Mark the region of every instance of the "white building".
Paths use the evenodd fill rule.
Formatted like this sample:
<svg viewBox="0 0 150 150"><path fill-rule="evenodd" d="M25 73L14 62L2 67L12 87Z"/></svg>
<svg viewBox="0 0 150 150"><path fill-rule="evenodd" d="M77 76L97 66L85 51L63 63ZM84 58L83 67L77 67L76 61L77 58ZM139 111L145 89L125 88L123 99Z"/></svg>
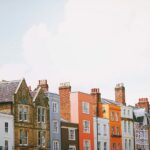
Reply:
<svg viewBox="0 0 150 150"><path fill-rule="evenodd" d="M14 119L12 115L11 115L0 113L0 150L13 150L14 146Z"/></svg>
<svg viewBox="0 0 150 150"><path fill-rule="evenodd" d="M148 119L149 121L149 116L145 110L144 108L136 108L138 109L134 109L135 120L134 125L135 141L135 149L138 150L136 149L145 150L149 150L149 139L148 132L149 132L147 127L148 127L149 124Z"/></svg>
<svg viewBox="0 0 150 150"><path fill-rule="evenodd" d="M121 108L121 114L122 122L121 120L122 128L122 146L123 150L134 150L134 139L133 124L133 108L129 106L126 106L122 105Z"/></svg>
<svg viewBox="0 0 150 150"><path fill-rule="evenodd" d="M94 117L94 150L109 150L110 148L110 146L109 139L110 141L109 136L109 121L110 120L97 117Z"/></svg>

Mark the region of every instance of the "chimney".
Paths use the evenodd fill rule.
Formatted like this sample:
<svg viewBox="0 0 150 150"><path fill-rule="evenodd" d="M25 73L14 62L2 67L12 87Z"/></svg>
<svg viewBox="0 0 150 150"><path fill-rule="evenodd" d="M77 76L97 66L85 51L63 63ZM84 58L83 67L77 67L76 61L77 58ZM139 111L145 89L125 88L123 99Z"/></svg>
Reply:
<svg viewBox="0 0 150 150"><path fill-rule="evenodd" d="M139 102L136 104L135 105L136 107L141 108L145 108L146 112L149 112L149 103L148 98L139 98Z"/></svg>
<svg viewBox="0 0 150 150"><path fill-rule="evenodd" d="M48 87L49 89L47 82L47 80L39 80L39 84L38 87L40 87L45 91L43 92L48 92Z"/></svg>
<svg viewBox="0 0 150 150"><path fill-rule="evenodd" d="M117 84L115 88L115 101L123 104L124 105L126 105L125 96L125 88L123 83L119 83L121 84Z"/></svg>
<svg viewBox="0 0 150 150"><path fill-rule="evenodd" d="M70 99L71 87L69 82L64 82L66 83L61 83L59 87L60 102L60 109L61 117L66 120L69 121L71 121L71 108Z"/></svg>
<svg viewBox="0 0 150 150"><path fill-rule="evenodd" d="M99 88L95 88L91 89L91 95L93 98L93 110L94 116L98 116L99 112L98 113L98 109L99 111L98 106L99 108L98 103L102 102L101 101L101 94Z"/></svg>

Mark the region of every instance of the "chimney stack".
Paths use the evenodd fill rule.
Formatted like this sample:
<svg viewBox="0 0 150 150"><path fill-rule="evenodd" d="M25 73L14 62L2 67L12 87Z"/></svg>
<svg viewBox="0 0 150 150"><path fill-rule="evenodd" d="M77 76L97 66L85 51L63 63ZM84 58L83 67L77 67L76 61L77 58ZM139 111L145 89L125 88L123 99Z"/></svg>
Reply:
<svg viewBox="0 0 150 150"><path fill-rule="evenodd" d="M121 84L117 84L115 88L115 101L123 104L124 105L126 105L125 96L125 88L123 83L119 83Z"/></svg>
<svg viewBox="0 0 150 150"><path fill-rule="evenodd" d="M61 117L66 120L69 121L71 121L71 108L70 99L71 87L69 82L64 82L66 83L61 83L59 87L60 102L60 109Z"/></svg>
<svg viewBox="0 0 150 150"><path fill-rule="evenodd" d="M145 108L146 112L149 112L149 103L148 98L139 98L139 102L136 104L135 105L136 107L141 108Z"/></svg>
<svg viewBox="0 0 150 150"><path fill-rule="evenodd" d="M95 88L91 89L91 96L93 96L93 111L94 115L93 113L94 116L98 116L99 112L97 111L99 110L98 107L98 103L102 102L101 101L101 94L99 88Z"/></svg>
<svg viewBox="0 0 150 150"><path fill-rule="evenodd" d="M39 80L39 85L37 86L42 88L44 92L48 92L48 88L49 88L47 81L48 80Z"/></svg>

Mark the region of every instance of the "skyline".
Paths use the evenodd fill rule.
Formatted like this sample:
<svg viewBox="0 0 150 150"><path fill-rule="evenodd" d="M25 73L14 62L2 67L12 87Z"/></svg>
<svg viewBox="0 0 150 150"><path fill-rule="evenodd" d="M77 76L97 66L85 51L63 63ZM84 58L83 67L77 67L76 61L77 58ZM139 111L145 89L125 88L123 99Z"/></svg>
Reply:
<svg viewBox="0 0 150 150"><path fill-rule="evenodd" d="M54 92L58 92L59 83L70 81L73 91L82 91L88 93L91 88L99 88L104 98L114 99L114 88L117 83L121 83L123 82L126 88L126 94L127 104L133 104L137 102L138 98L145 97L150 98L150 85L149 87L150 80L149 78L150 72L149 68L150 64L150 46L149 42L150 38L150 32L149 28L150 24L150 2L145 0L143 2L134 0L128 1L123 0L119 1L115 0L108 0L104 1L94 0L70 0L66 1L58 0L32 2L30 1L22 2L17 0L12 2L0 2L0 12L1 24L0 47L1 51L0 80L11 80L23 78L24 76L27 81L34 89L40 79L47 79L49 83L50 91Z"/></svg>

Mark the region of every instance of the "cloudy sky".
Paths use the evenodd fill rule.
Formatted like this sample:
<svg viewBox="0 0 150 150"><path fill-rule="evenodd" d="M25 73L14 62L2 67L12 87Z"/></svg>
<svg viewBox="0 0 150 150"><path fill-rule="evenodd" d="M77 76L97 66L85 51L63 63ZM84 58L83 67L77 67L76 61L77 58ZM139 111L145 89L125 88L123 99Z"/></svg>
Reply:
<svg viewBox="0 0 150 150"><path fill-rule="evenodd" d="M58 90L59 83L68 81L71 83L73 91L78 91L89 92L92 87L99 87L103 97L107 98L114 99L114 88L117 83L124 83L126 88L126 96L128 104L133 104L137 101L139 97L146 97L150 98L150 0L74 0L25 0L27 1L19 0L0 1L0 80L4 79L7 80L19 79L25 77L28 84L32 85L33 89L37 84L39 79L48 79L50 91L57 92Z"/></svg>

